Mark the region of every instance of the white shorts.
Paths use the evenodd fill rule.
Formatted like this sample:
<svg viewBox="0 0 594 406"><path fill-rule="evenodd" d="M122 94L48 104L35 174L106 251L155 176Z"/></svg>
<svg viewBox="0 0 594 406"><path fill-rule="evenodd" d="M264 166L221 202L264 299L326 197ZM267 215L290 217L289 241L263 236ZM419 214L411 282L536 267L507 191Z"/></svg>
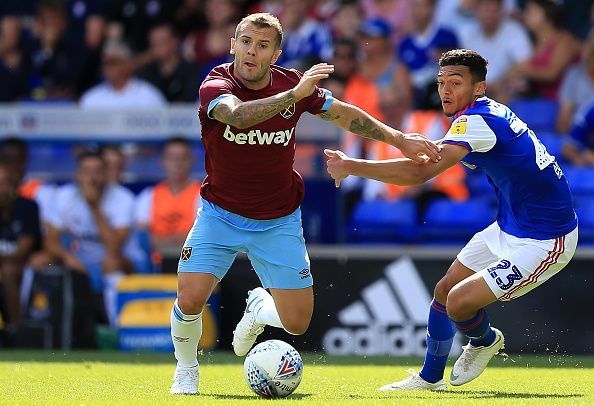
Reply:
<svg viewBox="0 0 594 406"><path fill-rule="evenodd" d="M555 239L541 240L515 237L502 231L496 221L482 231L477 233L459 253L457 259L465 266L476 272L480 273L492 291L499 300L506 301L522 296L546 281L565 267L574 255L578 239L578 228L565 235Z"/></svg>

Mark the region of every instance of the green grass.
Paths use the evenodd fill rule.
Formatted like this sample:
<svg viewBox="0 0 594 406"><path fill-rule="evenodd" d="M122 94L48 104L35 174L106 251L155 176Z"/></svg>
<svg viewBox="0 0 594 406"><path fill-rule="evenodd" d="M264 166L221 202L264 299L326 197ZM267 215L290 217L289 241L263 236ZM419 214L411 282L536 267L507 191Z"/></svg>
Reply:
<svg viewBox="0 0 594 406"><path fill-rule="evenodd" d="M168 393L174 367L172 355L89 352L57 353L0 351L0 404L151 404L227 404L263 402L270 404L271 400L262 400L250 391L243 379L242 359L221 352L205 354L201 358L200 396L173 396ZM301 385L291 397L278 401L307 404L414 404L469 404L532 404L536 405L571 404L594 404L594 357L560 356L512 356L506 361L499 358L494 359L484 374L475 381L446 393L381 393L376 387L407 376L406 369L411 367L418 368L422 360L409 358L378 358L332 357L314 354L305 354L304 376Z"/></svg>

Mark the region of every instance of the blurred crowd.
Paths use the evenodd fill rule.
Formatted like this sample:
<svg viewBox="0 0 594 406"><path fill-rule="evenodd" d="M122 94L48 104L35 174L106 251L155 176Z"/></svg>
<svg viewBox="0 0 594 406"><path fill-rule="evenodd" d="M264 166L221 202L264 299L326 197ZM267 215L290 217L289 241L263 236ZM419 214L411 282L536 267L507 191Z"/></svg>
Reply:
<svg viewBox="0 0 594 406"><path fill-rule="evenodd" d="M442 113L436 86L437 62L442 51L460 47L474 49L489 59L488 96L505 103L533 97L559 104L555 133L563 139L562 158L576 166L594 166L594 8L592 0L175 0L1 0L0 5L0 103L77 103L82 108L159 108L171 103L196 103L199 84L213 66L230 61L229 47L237 22L248 12L269 12L280 17L285 37L279 65L304 70L321 60L335 64L335 73L322 84L337 97L360 107L393 127L439 139L447 130L450 122ZM56 187L27 176L27 143L16 137L3 138L0 148L0 248L1 314L5 323L17 323L22 308L21 283L24 274L58 264L87 276L99 314L105 323L114 322L114 286L125 273L158 271L163 253L172 247L179 250L192 223L199 200L200 181L190 177L193 158L189 140L172 137L162 149L163 181L136 196L121 184L125 157L117 145L105 145L99 150L85 151L78 156L75 182ZM360 199L415 200L420 218L431 201L442 198L464 201L469 198L465 169L458 165L421 187L401 187L350 178L345 181L347 217ZM379 159L398 157L400 151L379 143L367 142L352 134L344 134L341 147L352 156Z"/></svg>
<svg viewBox="0 0 594 406"><path fill-rule="evenodd" d="M30 281L34 273L57 266L84 276L98 323L115 324L115 295L117 282L126 274L160 272L163 254L179 251L194 220L196 211L200 204L199 196L201 183L191 177L191 170L194 160L190 141L181 137L170 138L163 144L161 161L163 170L163 181L146 188L136 195L121 183L126 158L116 145L105 145L100 148L80 151L77 157L77 166L73 181L57 186L49 184L27 175L28 155L27 143L20 138L8 137L0 142L0 324L17 324L28 301L28 284L21 281Z"/></svg>

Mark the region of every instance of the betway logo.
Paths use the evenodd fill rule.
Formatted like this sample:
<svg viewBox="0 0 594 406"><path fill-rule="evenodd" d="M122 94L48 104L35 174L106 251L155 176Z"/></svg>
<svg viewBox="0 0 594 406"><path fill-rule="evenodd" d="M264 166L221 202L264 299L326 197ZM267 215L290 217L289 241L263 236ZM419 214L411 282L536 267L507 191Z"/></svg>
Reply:
<svg viewBox="0 0 594 406"><path fill-rule="evenodd" d="M262 145L281 144L284 146L288 145L293 135L295 129L294 127L289 130L279 131L263 132L260 130L251 130L247 133L233 133L229 125L227 125L224 134L223 133L224 138L231 142L234 142L241 145L244 144L255 145L257 144Z"/></svg>
<svg viewBox="0 0 594 406"><path fill-rule="evenodd" d="M323 345L326 353L336 355L385 355L400 356L425 355L427 319L431 300L431 296L420 277L411 259L406 256L388 265L385 271L385 277L374 282L361 291L361 299L338 312L338 319L343 326L329 329L323 337ZM460 347L455 345L452 351L459 351Z"/></svg>

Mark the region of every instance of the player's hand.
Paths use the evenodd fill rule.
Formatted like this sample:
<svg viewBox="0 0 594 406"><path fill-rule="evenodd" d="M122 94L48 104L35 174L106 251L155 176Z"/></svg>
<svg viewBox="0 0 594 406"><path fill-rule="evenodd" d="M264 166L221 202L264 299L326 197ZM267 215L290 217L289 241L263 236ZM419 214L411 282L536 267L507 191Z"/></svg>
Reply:
<svg viewBox="0 0 594 406"><path fill-rule="evenodd" d="M328 157L327 162L327 171L335 181L335 185L337 188L340 186L340 182L348 176L351 175L346 167L346 164L350 159L346 154L339 150L335 150L325 149L324 154Z"/></svg>
<svg viewBox="0 0 594 406"><path fill-rule="evenodd" d="M441 159L440 153L441 151L441 147L421 134L415 133L409 133L407 134L403 134L396 146L406 157L418 163L424 163L430 160L434 162L439 162Z"/></svg>
<svg viewBox="0 0 594 406"><path fill-rule="evenodd" d="M330 74L334 72L334 66L326 63L321 63L313 66L304 73L300 81L293 89L297 101L309 96L313 93L316 84L321 80L329 77Z"/></svg>

